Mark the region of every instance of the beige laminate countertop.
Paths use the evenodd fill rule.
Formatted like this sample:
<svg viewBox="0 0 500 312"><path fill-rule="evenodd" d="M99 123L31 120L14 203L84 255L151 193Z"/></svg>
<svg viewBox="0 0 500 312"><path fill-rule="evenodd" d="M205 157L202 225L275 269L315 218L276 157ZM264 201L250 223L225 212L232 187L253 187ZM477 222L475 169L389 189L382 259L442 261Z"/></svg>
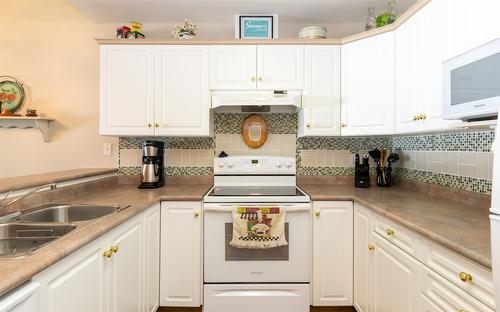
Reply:
<svg viewBox="0 0 500 312"><path fill-rule="evenodd" d="M83 246L156 203L163 201L201 201L203 196L211 186L206 179L202 179L199 184L194 183L186 184L168 184L160 188L148 190L138 189L136 181L123 181L118 177L108 178L107 184L99 187L87 187L68 196L56 199L58 203L71 204L71 203L86 204L118 205L122 206L131 205L131 207L117 213L112 214L102 218L88 226L74 232L58 241L43 247L32 254L21 258L10 259L6 258L0 258L0 295L22 283ZM98 184L104 182L94 182Z"/></svg>
<svg viewBox="0 0 500 312"><path fill-rule="evenodd" d="M406 187L395 186L388 188L371 187L366 189L362 188L356 188L351 184L302 184L298 185L309 195L313 201L332 201L347 200L356 202L387 218L407 227L437 243L454 251L486 267L491 269L491 243L490 234L489 211L484 205L485 200L478 205L456 201L462 196L467 196L467 192L454 192L455 194L447 199L438 196L434 196Z"/></svg>

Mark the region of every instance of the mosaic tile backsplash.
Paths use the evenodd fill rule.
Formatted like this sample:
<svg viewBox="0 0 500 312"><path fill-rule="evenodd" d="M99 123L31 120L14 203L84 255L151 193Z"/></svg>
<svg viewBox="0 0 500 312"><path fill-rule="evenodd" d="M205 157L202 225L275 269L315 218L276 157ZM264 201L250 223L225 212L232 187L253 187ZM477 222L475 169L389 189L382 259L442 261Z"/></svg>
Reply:
<svg viewBox="0 0 500 312"><path fill-rule="evenodd" d="M266 142L260 149L252 149L246 146L240 136L241 126L244 120L250 114L240 113L217 113L214 117L214 137L177 138L165 137L144 138L122 137L119 141L119 165L121 174L140 174L141 152L141 142L146 139L162 140L165 144L166 175L209 175L213 173L213 157L223 151L231 155L268 155L297 157L297 175L354 175L354 155L358 153L363 155L373 148L388 148L400 154L400 159L393 175L417 181L438 184L445 186L489 194L491 190L492 154L490 150L494 137L494 131L490 130L389 137L327 137L297 138L297 115L290 113L261 114L268 124L269 134Z"/></svg>

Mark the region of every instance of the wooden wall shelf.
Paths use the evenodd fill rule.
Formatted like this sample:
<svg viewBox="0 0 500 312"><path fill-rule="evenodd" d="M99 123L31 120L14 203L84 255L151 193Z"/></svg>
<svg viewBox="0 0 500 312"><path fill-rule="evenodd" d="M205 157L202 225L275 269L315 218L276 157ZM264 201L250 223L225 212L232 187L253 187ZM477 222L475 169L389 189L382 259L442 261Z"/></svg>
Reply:
<svg viewBox="0 0 500 312"><path fill-rule="evenodd" d="M27 129L34 128L39 129L43 137L45 143L50 142L50 132L49 126L50 122L56 120L48 117L20 117L15 116L11 117L0 116L0 128L14 128Z"/></svg>

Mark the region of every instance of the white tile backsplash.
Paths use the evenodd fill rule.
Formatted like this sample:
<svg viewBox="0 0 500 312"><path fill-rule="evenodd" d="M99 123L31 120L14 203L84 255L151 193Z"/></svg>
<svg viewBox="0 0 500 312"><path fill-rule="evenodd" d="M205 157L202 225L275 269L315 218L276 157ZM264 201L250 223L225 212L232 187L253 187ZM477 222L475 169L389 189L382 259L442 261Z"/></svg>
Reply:
<svg viewBox="0 0 500 312"><path fill-rule="evenodd" d="M473 152L451 151L399 151L402 153L403 167L409 169L413 169L437 173L463 176L488 180L491 180L492 176L493 153L489 152Z"/></svg>

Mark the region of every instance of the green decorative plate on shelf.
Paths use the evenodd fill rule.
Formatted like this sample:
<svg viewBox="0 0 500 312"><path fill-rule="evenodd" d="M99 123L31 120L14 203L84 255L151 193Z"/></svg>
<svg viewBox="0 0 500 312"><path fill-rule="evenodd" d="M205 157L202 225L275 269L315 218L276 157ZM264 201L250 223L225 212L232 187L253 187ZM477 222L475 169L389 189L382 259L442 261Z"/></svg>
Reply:
<svg viewBox="0 0 500 312"><path fill-rule="evenodd" d="M9 76L0 76L0 115L10 115L14 114L19 111L24 103L25 97L25 91L23 85L20 81L13 77Z"/></svg>

